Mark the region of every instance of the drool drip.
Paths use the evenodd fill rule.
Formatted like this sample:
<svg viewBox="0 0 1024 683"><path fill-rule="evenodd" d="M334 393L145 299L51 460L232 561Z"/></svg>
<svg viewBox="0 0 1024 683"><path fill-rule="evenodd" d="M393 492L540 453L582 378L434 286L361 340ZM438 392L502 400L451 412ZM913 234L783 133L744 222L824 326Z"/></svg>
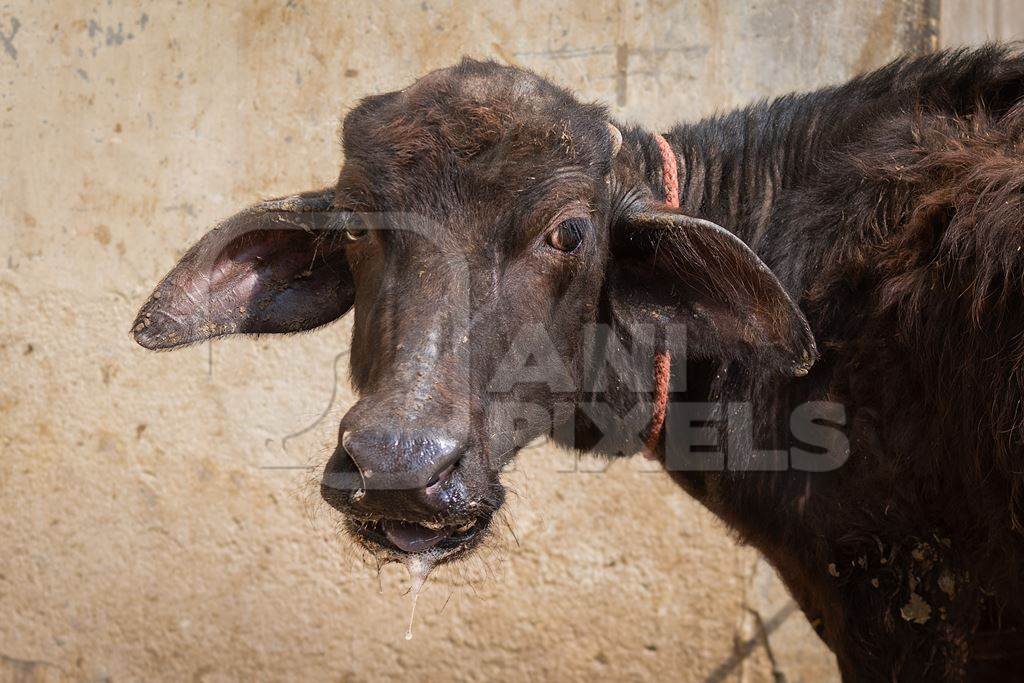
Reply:
<svg viewBox="0 0 1024 683"><path fill-rule="evenodd" d="M418 599L426 580L436 563L436 559L428 554L408 555L403 561L410 577L410 591L412 595L412 602L408 627L405 636L405 640L411 640L413 635L412 631Z"/></svg>

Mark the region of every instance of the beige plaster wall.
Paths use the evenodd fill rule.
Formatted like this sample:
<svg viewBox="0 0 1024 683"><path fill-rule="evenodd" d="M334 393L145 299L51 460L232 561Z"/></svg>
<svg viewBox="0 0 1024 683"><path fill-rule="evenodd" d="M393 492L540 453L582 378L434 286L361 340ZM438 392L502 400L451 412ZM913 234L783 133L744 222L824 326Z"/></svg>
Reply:
<svg viewBox="0 0 1024 683"><path fill-rule="evenodd" d="M304 2L208 3L72 2L0 2L0 551L0 680L528 680L594 680L771 681L774 669L791 681L834 681L833 661L754 552L736 546L721 525L643 462L621 462L608 469L541 446L526 453L507 478L513 489L510 526L486 553L433 579L421 598L414 639L403 640L409 608L404 569L389 566L378 576L348 549L309 483L333 446L337 418L353 400L344 373L349 322L292 338L235 339L158 356L134 346L127 333L134 312L156 281L211 222L256 199L328 183L337 173L336 119L362 95L403 86L418 75L469 54L531 66L589 97L611 102L616 115L658 126L792 89L835 82L927 41L917 3L890 0L685 2L576 0L559 5L521 2Z"/></svg>
<svg viewBox="0 0 1024 683"><path fill-rule="evenodd" d="M942 47L958 47L966 45L975 45L990 41L1017 41L1024 40L1024 4L1017 0L941 0L940 17Z"/></svg>

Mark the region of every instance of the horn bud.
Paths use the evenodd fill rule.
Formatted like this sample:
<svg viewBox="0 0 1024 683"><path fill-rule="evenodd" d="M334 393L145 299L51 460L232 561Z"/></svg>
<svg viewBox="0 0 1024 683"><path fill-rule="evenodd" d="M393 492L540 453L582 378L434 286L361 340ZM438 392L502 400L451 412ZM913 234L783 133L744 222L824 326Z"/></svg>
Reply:
<svg viewBox="0 0 1024 683"><path fill-rule="evenodd" d="M622 142L622 134L614 124L607 123L611 140L612 149L611 150L611 158L614 159L621 148Z"/></svg>

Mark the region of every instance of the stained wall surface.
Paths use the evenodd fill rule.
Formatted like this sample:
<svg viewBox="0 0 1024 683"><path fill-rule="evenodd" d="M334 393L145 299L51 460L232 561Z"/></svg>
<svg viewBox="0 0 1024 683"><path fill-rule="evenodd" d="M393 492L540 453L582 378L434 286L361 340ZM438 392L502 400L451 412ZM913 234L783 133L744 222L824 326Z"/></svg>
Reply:
<svg viewBox="0 0 1024 683"><path fill-rule="evenodd" d="M1024 5L1016 0L941 0L939 12L941 30L939 36L942 47L955 47L980 44L989 41L1019 41L1024 39Z"/></svg>
<svg viewBox="0 0 1024 683"><path fill-rule="evenodd" d="M134 313L157 280L210 224L254 200L329 183L340 166L336 119L364 95L397 88L466 54L529 66L591 98L609 103L617 117L660 126L787 91L836 82L930 42L923 3L896 0L679 2L587 0L564 2L277 2L213 3L69 2L0 2L0 583L0 680L632 680L660 678L689 681L835 680L834 662L764 564L663 476L641 462L579 461L546 445L527 451L506 478L513 490L509 526L485 553L433 579L420 601L414 639L403 639L410 606L404 569L391 565L379 575L349 549L311 484L334 444L337 419L354 400L346 379L347 320L315 333L285 338L232 339L171 353L151 354L135 346L127 333Z"/></svg>

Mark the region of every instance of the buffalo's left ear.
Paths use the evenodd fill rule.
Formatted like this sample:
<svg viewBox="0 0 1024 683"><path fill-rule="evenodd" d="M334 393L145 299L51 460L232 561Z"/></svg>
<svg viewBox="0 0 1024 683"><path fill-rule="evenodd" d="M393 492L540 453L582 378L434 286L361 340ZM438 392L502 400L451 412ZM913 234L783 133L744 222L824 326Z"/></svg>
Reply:
<svg viewBox="0 0 1024 683"><path fill-rule="evenodd" d="M353 215L332 210L333 189L326 189L258 203L225 220L200 239L161 282L139 312L132 329L137 343L149 349L169 349L227 334L246 333L295 332L321 326L343 315L353 304L354 288L346 257L341 229Z"/></svg>
<svg viewBox="0 0 1024 683"><path fill-rule="evenodd" d="M686 325L688 353L698 358L715 358L752 363L794 376L804 376L819 355L807 320L772 271L739 238L715 223L687 216L670 209L626 213L614 226L608 276L608 292L613 314L619 323L630 325L659 322Z"/></svg>

